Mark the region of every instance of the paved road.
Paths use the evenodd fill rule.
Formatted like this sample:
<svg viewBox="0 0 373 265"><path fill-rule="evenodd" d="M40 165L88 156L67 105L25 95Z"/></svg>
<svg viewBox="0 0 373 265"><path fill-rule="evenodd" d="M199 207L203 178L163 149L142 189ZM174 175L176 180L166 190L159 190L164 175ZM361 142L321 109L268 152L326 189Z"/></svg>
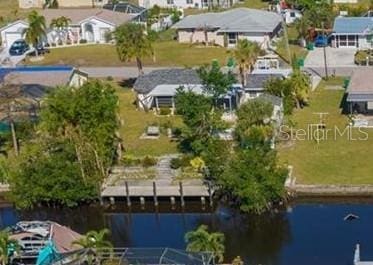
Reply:
<svg viewBox="0 0 373 265"><path fill-rule="evenodd" d="M79 69L87 73L90 77L99 78L105 78L110 76L114 78L129 79L138 77L138 71L137 67L80 67ZM160 69L164 69L167 67L144 67L144 70L143 68L144 73L148 73L154 70Z"/></svg>

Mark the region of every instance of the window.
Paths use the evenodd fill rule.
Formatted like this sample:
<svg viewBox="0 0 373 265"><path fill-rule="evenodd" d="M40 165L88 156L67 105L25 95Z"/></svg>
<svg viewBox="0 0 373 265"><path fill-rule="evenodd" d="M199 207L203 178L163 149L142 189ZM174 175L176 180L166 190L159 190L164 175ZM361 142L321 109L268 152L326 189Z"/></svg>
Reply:
<svg viewBox="0 0 373 265"><path fill-rule="evenodd" d="M295 13L296 12L290 12L290 17L293 18L296 16Z"/></svg>
<svg viewBox="0 0 373 265"><path fill-rule="evenodd" d="M186 4L193 4L193 0L186 0Z"/></svg>
<svg viewBox="0 0 373 265"><path fill-rule="evenodd" d="M169 5L173 5L174 4L174 0L167 0L167 4Z"/></svg>
<svg viewBox="0 0 373 265"><path fill-rule="evenodd" d="M235 45L237 42L237 34L235 33L228 33L228 45Z"/></svg>

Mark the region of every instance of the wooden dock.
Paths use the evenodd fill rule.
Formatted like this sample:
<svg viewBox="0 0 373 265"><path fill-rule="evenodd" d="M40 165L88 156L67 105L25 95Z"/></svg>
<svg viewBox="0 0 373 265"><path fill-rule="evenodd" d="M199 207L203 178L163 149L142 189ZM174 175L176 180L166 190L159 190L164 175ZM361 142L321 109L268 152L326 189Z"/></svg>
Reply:
<svg viewBox="0 0 373 265"><path fill-rule="evenodd" d="M201 200L202 203L205 203L207 197L209 200L211 206L212 204L214 192L210 185L198 184L184 184L181 182L171 185L162 185L154 181L152 182L148 182L147 185L130 184L126 181L123 185L107 186L102 189L101 195L102 201L109 199L111 203L115 203L115 200L126 199L127 205L131 206L131 200L134 199L140 200L140 204L145 204L145 200L151 198L155 205L158 205L158 198L168 198L172 204L175 204L176 199L180 200L182 207L185 203L185 199L196 199Z"/></svg>

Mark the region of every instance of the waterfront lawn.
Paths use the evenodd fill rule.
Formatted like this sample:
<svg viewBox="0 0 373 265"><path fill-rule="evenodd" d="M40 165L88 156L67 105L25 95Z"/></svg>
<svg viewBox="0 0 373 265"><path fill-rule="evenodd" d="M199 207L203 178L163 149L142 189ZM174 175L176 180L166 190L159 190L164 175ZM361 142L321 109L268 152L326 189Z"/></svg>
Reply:
<svg viewBox="0 0 373 265"><path fill-rule="evenodd" d="M348 140L346 136L334 138L334 132L331 132L327 141L321 141L318 145L315 140L296 141L289 143L279 145L279 149L280 160L294 167L293 174L296 178L297 183L310 184L373 184L373 163L371 163L371 157L373 157L373 129L365 129L368 133L369 137L367 141L356 141ZM340 106L344 93L342 90L326 90L325 87L331 87L343 83L343 79L339 79L328 82L322 82L316 91L312 93L311 97L310 106L296 112L289 118L294 122L296 128L302 128L306 129L308 124L313 123L317 123L319 119L315 112L329 112L325 120L326 128L333 129L335 125L342 131L348 123L348 117L341 114L341 110ZM355 128L352 133L354 137L362 136Z"/></svg>
<svg viewBox="0 0 373 265"><path fill-rule="evenodd" d="M175 41L160 41L154 43L155 58L146 58L143 60L144 66L185 66L189 67L193 66L197 66L210 63L215 59L225 65L229 56L229 52L227 49L220 47L208 47L185 44L181 44ZM83 46L79 46L51 49L50 53L45 55L44 60L37 62L32 62L28 61L27 64L42 65L61 65L61 64L77 66L136 66L135 62L124 63L119 60L116 51L115 46L111 45L85 45Z"/></svg>
<svg viewBox="0 0 373 265"><path fill-rule="evenodd" d="M147 126L154 124L162 125L163 124L170 123L176 127L182 126L182 122L180 116L173 116L167 117L157 116L151 112L146 113L146 112L136 109L135 103L135 93L131 90L127 88L117 87L117 92L119 99L119 111L121 122L122 123L119 131L124 145L126 155L140 156L141 157L146 155L153 156L158 156L170 153L177 153L177 142L171 140L165 135L161 135L159 139L155 140L150 140L138 139L145 131Z"/></svg>

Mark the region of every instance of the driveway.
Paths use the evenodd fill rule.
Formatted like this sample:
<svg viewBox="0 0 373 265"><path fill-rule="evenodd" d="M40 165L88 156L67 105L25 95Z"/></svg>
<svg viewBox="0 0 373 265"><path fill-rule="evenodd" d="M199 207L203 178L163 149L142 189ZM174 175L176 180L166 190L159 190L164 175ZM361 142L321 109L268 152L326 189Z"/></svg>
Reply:
<svg viewBox="0 0 373 265"><path fill-rule="evenodd" d="M339 67L348 67L355 66L354 61L354 55L357 50L358 49L336 48L327 47L326 50L327 66L332 68ZM320 67L324 67L324 57L323 48L315 48L314 50L309 52L306 58L304 67L313 67L317 68Z"/></svg>
<svg viewBox="0 0 373 265"><path fill-rule="evenodd" d="M4 50L0 51L0 67L14 67L18 64L24 59L26 55L16 56L10 56L9 53L8 49L2 49Z"/></svg>
<svg viewBox="0 0 373 265"><path fill-rule="evenodd" d="M355 69L360 67L354 64L354 55L357 49L335 48L327 47L326 49L327 67L328 75L343 76L350 76ZM325 72L324 57L323 48L316 48L312 51L310 51L305 60L304 69L305 70L314 75L317 75L321 77L325 76Z"/></svg>

